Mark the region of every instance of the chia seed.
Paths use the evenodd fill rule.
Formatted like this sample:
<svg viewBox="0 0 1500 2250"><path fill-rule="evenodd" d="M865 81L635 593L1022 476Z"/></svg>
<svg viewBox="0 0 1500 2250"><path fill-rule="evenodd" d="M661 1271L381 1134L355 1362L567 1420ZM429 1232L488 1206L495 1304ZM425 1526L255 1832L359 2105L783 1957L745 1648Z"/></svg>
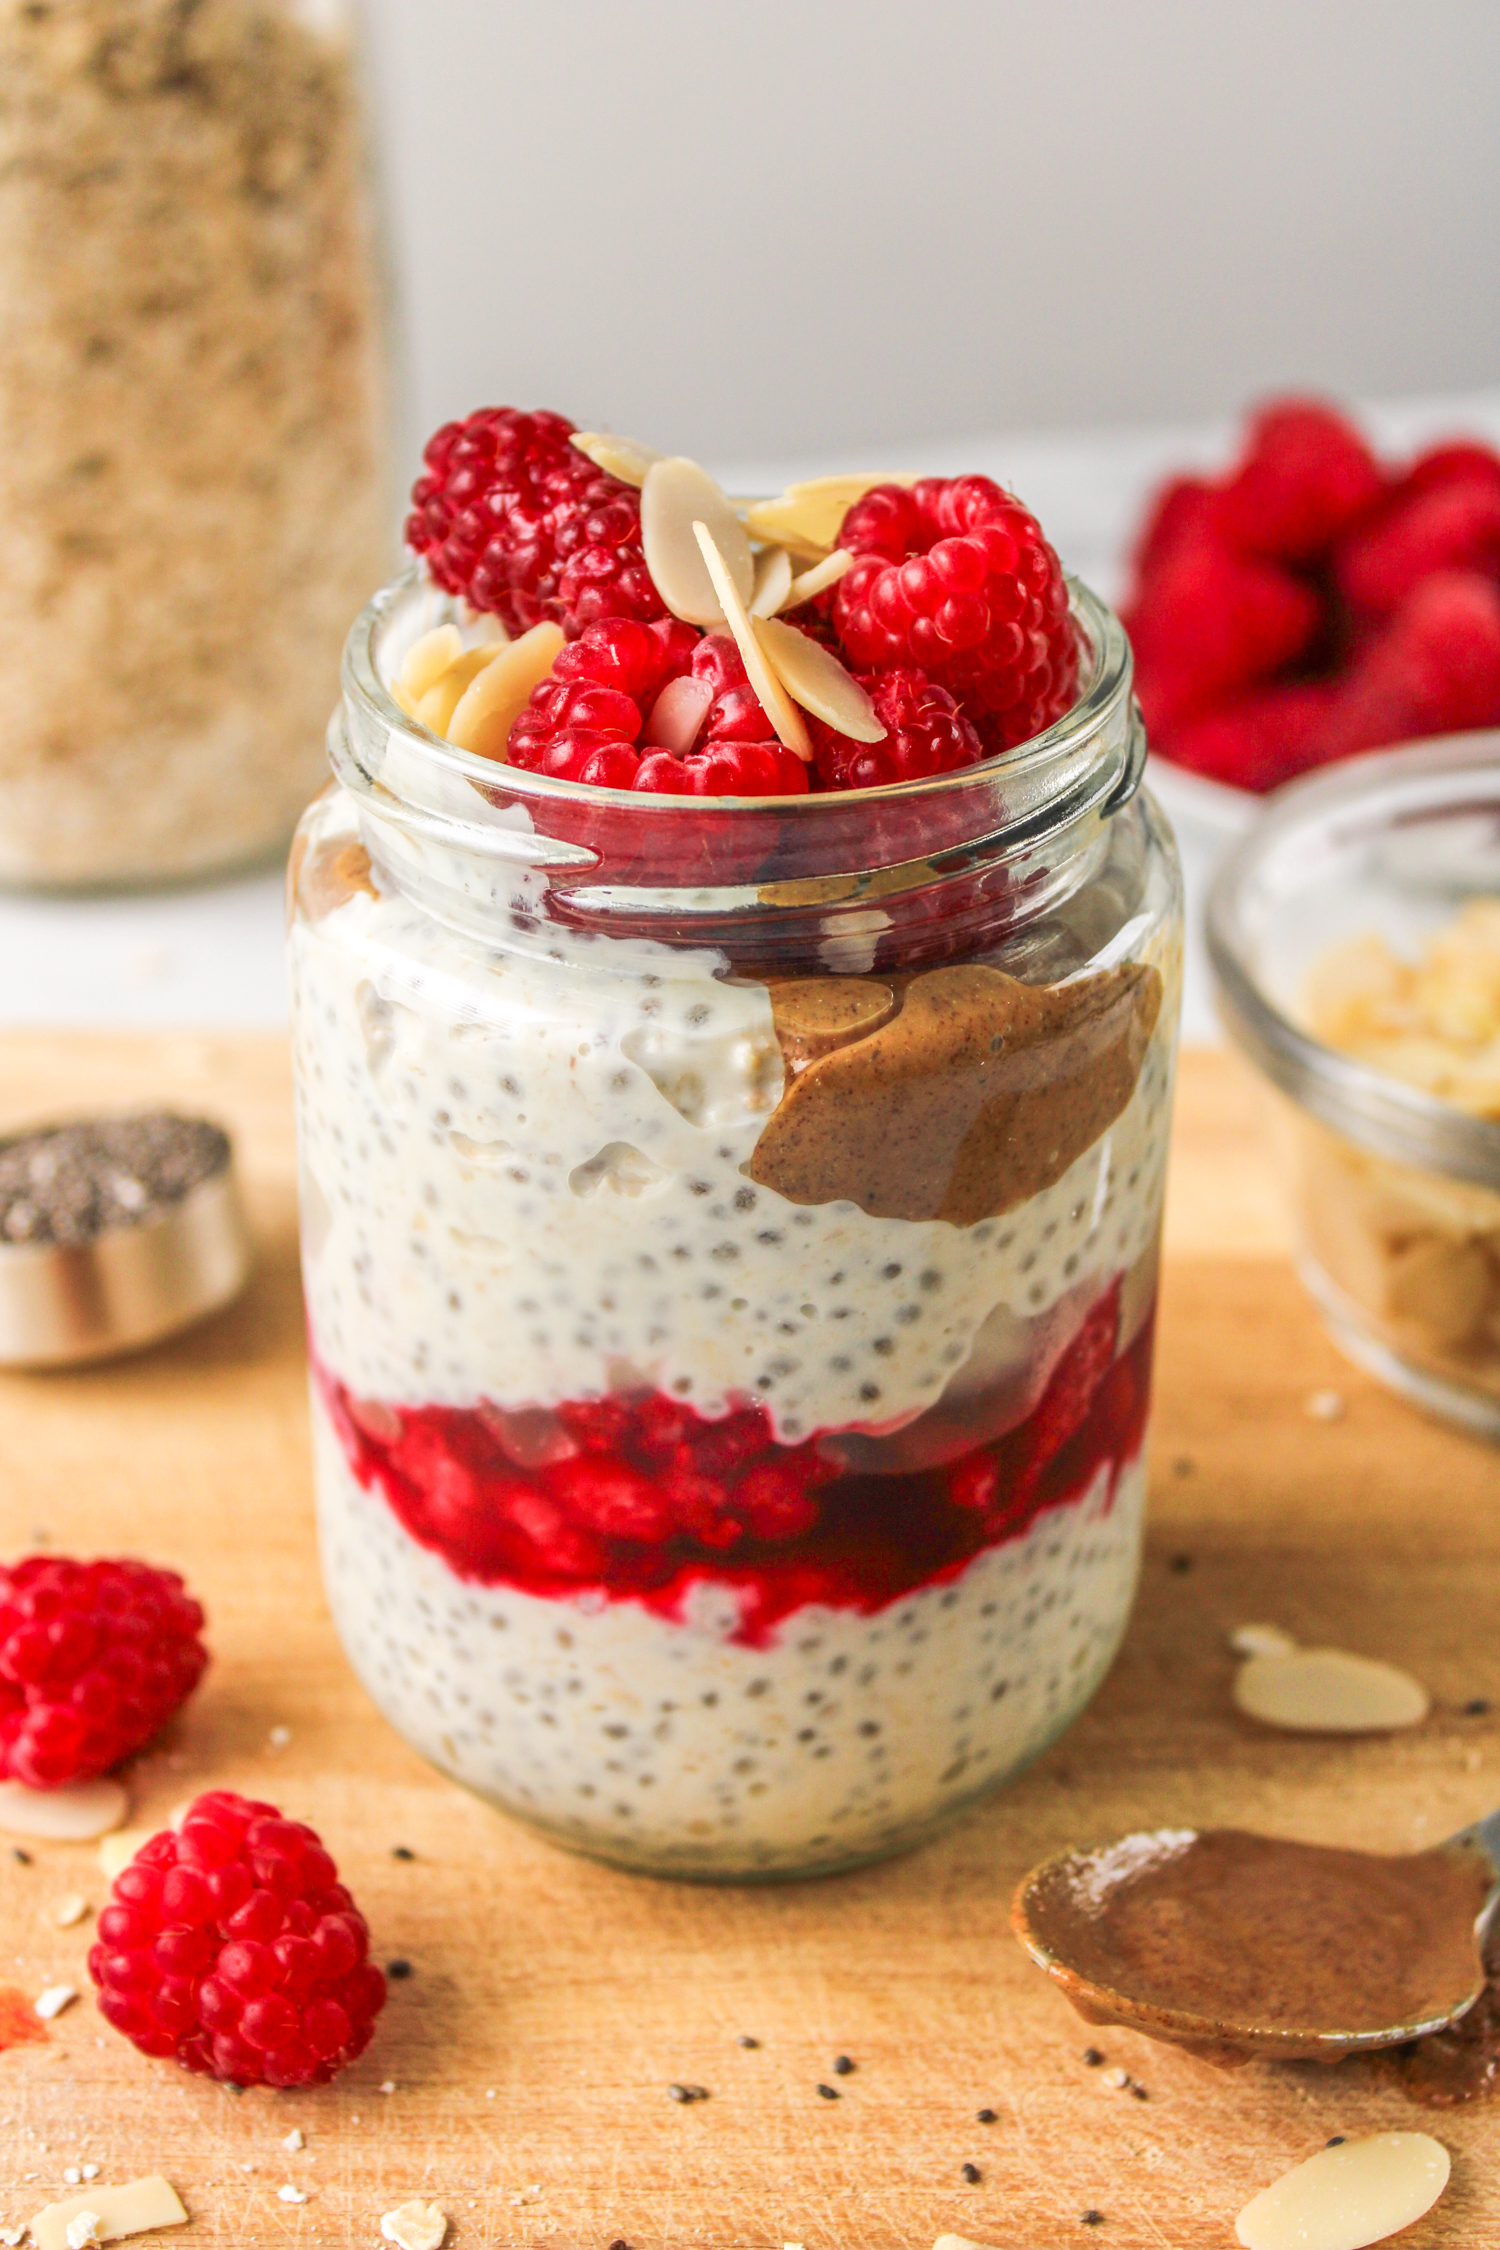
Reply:
<svg viewBox="0 0 1500 2250"><path fill-rule="evenodd" d="M997 2122L997 2112L991 2108L986 2107L979 2110L976 2114L976 2121L982 2124L987 2125Z"/></svg>
<svg viewBox="0 0 1500 2250"><path fill-rule="evenodd" d="M758 2049L761 2043L758 2039L750 2035L739 2035L737 2043L742 2049Z"/></svg>
<svg viewBox="0 0 1500 2250"><path fill-rule="evenodd" d="M1083 2052L1082 2059L1085 2065L1090 2068L1096 2068L1102 2065L1105 2059L1103 2052L1095 2047L1089 2046Z"/></svg>
<svg viewBox="0 0 1500 2250"><path fill-rule="evenodd" d="M386 1963L386 1976L395 1981L402 1981L411 1977L414 1970L409 1960L397 1958Z"/></svg>
<svg viewBox="0 0 1500 2250"><path fill-rule="evenodd" d="M392 1856L399 1861L408 1862L415 1861L417 1854L411 1849L403 1845L399 1845L392 1848Z"/></svg>
<svg viewBox="0 0 1500 2250"><path fill-rule="evenodd" d="M961 2168L961 2176L967 2184L974 2185L980 2184L982 2176L979 2167L971 2162L965 2162Z"/></svg>
<svg viewBox="0 0 1500 2250"><path fill-rule="evenodd" d="M1080 2223L1088 2227L1094 2227L1104 2223L1104 2214L1096 2208L1090 2207L1081 2214Z"/></svg>
<svg viewBox="0 0 1500 2250"><path fill-rule="evenodd" d="M824 2082L819 2082L816 2087L817 2094L826 2100L833 2101L840 2099L839 2091L834 2087Z"/></svg>
<svg viewBox="0 0 1500 2250"><path fill-rule="evenodd" d="M854 2061L847 2055L840 2054L835 2060L833 2066L834 2073L839 2076L845 2076L851 2074L856 2067Z"/></svg>

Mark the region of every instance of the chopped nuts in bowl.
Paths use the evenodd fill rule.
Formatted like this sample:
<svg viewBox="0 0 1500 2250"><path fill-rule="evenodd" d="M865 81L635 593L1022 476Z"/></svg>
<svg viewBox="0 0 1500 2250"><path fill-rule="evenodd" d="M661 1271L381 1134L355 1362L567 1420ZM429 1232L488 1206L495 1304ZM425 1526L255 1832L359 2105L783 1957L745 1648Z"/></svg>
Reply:
<svg viewBox="0 0 1500 2250"><path fill-rule="evenodd" d="M1226 1030L1277 1091L1275 1126L1292 1202L1302 1275L1336 1341L1357 1360L1420 1404L1487 1436L1500 1438L1500 734L1487 731L1364 758L1285 788L1221 869L1208 905L1208 941Z"/></svg>

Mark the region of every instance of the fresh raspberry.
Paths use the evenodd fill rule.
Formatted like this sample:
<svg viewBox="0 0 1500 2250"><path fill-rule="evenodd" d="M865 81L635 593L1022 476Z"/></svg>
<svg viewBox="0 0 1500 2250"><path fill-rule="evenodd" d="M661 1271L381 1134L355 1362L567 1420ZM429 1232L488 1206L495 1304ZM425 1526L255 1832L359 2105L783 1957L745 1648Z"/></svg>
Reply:
<svg viewBox="0 0 1500 2250"><path fill-rule="evenodd" d="M703 635L673 619L646 625L614 618L590 626L563 651L510 732L509 761L524 769L602 787L681 795L777 796L807 793L807 772L802 760L781 745L749 683L730 634ZM694 746L681 757L642 742L652 707L665 685L685 677L699 678L714 690Z"/></svg>
<svg viewBox="0 0 1500 2250"><path fill-rule="evenodd" d="M1125 617L1138 661L1137 687L1148 724L1163 735L1177 721L1215 708L1311 651L1324 624L1324 607L1317 590L1277 564L1237 554L1208 530L1184 534L1161 559Z"/></svg>
<svg viewBox="0 0 1500 2250"><path fill-rule="evenodd" d="M1464 572L1438 572L1425 580L1359 658L1322 730L1323 756L1339 757L1420 737L1500 724L1500 589L1486 577Z"/></svg>
<svg viewBox="0 0 1500 2250"><path fill-rule="evenodd" d="M1500 488L1500 451L1475 440L1452 440L1432 447L1415 458L1403 476L1399 490L1405 493L1425 491L1450 482L1479 482Z"/></svg>
<svg viewBox="0 0 1500 2250"><path fill-rule="evenodd" d="M177 1831L151 1837L116 1879L88 1963L104 2017L145 2055L174 2059L190 2070L239 2084L286 2087L326 2083L367 2047L386 1994L385 1978L368 1960L368 1929L316 1833L268 1804L214 1791L194 1800Z"/></svg>
<svg viewBox="0 0 1500 2250"><path fill-rule="evenodd" d="M1224 537L1240 551L1288 562L1307 562L1326 554L1355 519L1379 497L1384 485L1383 473L1360 433L1346 418L1318 401L1287 399L1268 405L1251 421L1248 444L1239 466L1219 491L1214 515Z"/></svg>
<svg viewBox="0 0 1500 2250"><path fill-rule="evenodd" d="M1118 1340L1120 1291L1118 1280L1094 1303L1054 1369L1040 1402L1029 1418L1027 1457L1013 1485L1013 1504L1023 1504L1050 1463L1084 1425L1096 1395L1113 1365Z"/></svg>
<svg viewBox="0 0 1500 2250"><path fill-rule="evenodd" d="M1132 567L1137 584L1143 584L1167 555L1186 537L1204 530L1212 524L1217 489L1205 479L1185 475L1167 480L1151 503L1132 556Z"/></svg>
<svg viewBox="0 0 1500 2250"><path fill-rule="evenodd" d="M194 1690L209 1660L201 1639L203 1612L178 1575L132 1560L84 1562L40 1554L0 1569L0 1774L43 1789L97 1777L148 1743Z"/></svg>
<svg viewBox="0 0 1500 2250"><path fill-rule="evenodd" d="M1500 480L1478 475L1455 476L1415 485L1409 477L1372 521L1357 528L1335 557L1339 587L1353 608L1372 617L1390 617L1426 577L1439 570L1474 570L1500 578Z"/></svg>
<svg viewBox="0 0 1500 2250"><path fill-rule="evenodd" d="M858 558L835 589L834 616L842 649L860 670L914 664L958 698L991 754L1024 742L1063 714L1077 691L1078 645L1061 568L1034 517L990 478L972 476L922 480L913 487L880 486L863 496L845 515L838 542Z"/></svg>
<svg viewBox="0 0 1500 2250"><path fill-rule="evenodd" d="M570 442L575 426L558 414L489 407L439 429L424 451L425 471L414 486L405 537L441 588L467 599L474 608L495 613L514 632L551 618L572 638L600 619L618 617L649 621L667 613L645 563L641 546L639 492L596 466Z"/></svg>
<svg viewBox="0 0 1500 2250"><path fill-rule="evenodd" d="M1218 711L1184 723L1171 731L1166 746L1174 763L1214 780L1257 793L1271 790L1322 761L1329 720L1340 695L1336 681L1317 680L1276 685L1260 690Z"/></svg>
<svg viewBox="0 0 1500 2250"><path fill-rule="evenodd" d="M905 665L857 676L887 731L885 740L872 744L857 742L816 719L808 719L819 780L826 789L859 789L946 773L979 762L986 753L977 733L951 694L917 666Z"/></svg>

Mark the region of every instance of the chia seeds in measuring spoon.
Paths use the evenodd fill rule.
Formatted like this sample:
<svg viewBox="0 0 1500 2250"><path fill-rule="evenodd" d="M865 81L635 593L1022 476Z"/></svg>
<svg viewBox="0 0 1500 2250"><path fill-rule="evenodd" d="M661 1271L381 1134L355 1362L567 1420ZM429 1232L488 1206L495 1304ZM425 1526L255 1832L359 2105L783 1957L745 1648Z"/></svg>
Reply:
<svg viewBox="0 0 1500 2250"><path fill-rule="evenodd" d="M162 1111L114 1119L82 1120L45 1128L0 1143L0 1242L67 1247L89 1245L111 1230L147 1224L230 1164L228 1135L210 1122Z"/></svg>

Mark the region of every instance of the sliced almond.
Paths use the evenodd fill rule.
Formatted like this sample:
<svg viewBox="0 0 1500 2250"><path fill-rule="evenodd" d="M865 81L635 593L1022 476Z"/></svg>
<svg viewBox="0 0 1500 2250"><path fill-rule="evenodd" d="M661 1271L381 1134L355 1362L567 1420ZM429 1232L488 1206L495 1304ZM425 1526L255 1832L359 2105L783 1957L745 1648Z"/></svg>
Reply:
<svg viewBox="0 0 1500 2250"><path fill-rule="evenodd" d="M29 2222L35 2250L69 2250L69 2228L85 2214L93 2214L98 2222L92 2236L96 2242L110 2242L156 2229L184 2224L190 2216L166 2178L156 2174L117 2186L92 2186L82 2193L44 2208Z"/></svg>
<svg viewBox="0 0 1500 2250"><path fill-rule="evenodd" d="M771 617L784 605L793 580L791 557L784 547L773 546L765 549L756 557L753 591L748 606L753 617Z"/></svg>
<svg viewBox="0 0 1500 2250"><path fill-rule="evenodd" d="M856 560L853 554L844 548L835 548L823 560L794 578L777 613L781 614L804 603L840 581Z"/></svg>
<svg viewBox="0 0 1500 2250"><path fill-rule="evenodd" d="M515 644L487 643L461 653L416 701L416 717L434 733L445 736L455 710L468 688L498 657L506 647Z"/></svg>
<svg viewBox="0 0 1500 2250"><path fill-rule="evenodd" d="M782 743L805 761L811 760L811 742L803 720L762 649L742 597L706 523L695 520L692 529L714 589L745 666L748 679Z"/></svg>
<svg viewBox="0 0 1500 2250"><path fill-rule="evenodd" d="M818 557L833 548L848 509L869 490L884 484L911 485L918 481L914 475L868 473L825 477L791 485L775 499L755 503L746 514L746 526L753 538L782 542Z"/></svg>
<svg viewBox="0 0 1500 2250"><path fill-rule="evenodd" d="M724 624L728 616L695 537L695 525L705 524L743 610L754 590L754 564L746 529L717 483L695 462L680 456L653 463L641 491L641 546L650 575L667 607L678 617L706 628Z"/></svg>
<svg viewBox="0 0 1500 2250"><path fill-rule="evenodd" d="M1234 1700L1240 1709L1259 1722L1293 1731L1351 1733L1390 1731L1416 1725L1426 1716L1431 1702L1420 1682L1393 1666L1335 1649L1298 1649L1285 1653L1252 1655L1240 1668L1233 1683Z"/></svg>
<svg viewBox="0 0 1500 2250"><path fill-rule="evenodd" d="M754 631L782 684L800 705L839 732L859 742L883 741L887 732L868 695L835 655L792 625L772 616L754 620Z"/></svg>
<svg viewBox="0 0 1500 2250"><path fill-rule="evenodd" d="M1295 1652L1297 1645L1293 1638L1272 1624L1250 1623L1234 1629L1230 1636L1230 1645L1233 1652L1243 1657L1266 1656L1285 1656Z"/></svg>
<svg viewBox="0 0 1500 2250"><path fill-rule="evenodd" d="M666 683L655 700L645 723L642 745L665 749L682 758L691 749L713 700L713 689L708 682L687 675Z"/></svg>
<svg viewBox="0 0 1500 2250"><path fill-rule="evenodd" d="M119 1829L107 1835L100 1841L97 1856L99 1864L111 1883L135 1857L138 1851L161 1830L153 1828L140 1827Z"/></svg>
<svg viewBox="0 0 1500 2250"><path fill-rule="evenodd" d="M393 690L413 706L436 684L443 674L464 652L462 637L455 625L446 623L432 629L418 638L407 651L393 683Z"/></svg>
<svg viewBox="0 0 1500 2250"><path fill-rule="evenodd" d="M643 486L649 469L664 457L660 453L629 438L607 433L575 432L570 442L602 470L637 488Z"/></svg>
<svg viewBox="0 0 1500 2250"><path fill-rule="evenodd" d="M502 648L469 684L451 709L444 729L447 741L473 754L504 762L510 730L535 688L548 677L565 642L562 628L545 621Z"/></svg>
<svg viewBox="0 0 1500 2250"><path fill-rule="evenodd" d="M122 1826L128 1809L127 1791L117 1782L107 1778L46 1791L33 1790L14 1780L0 1781L0 1832L48 1841L90 1841Z"/></svg>
<svg viewBox="0 0 1500 2250"><path fill-rule="evenodd" d="M1235 2235L1245 2250L1363 2250L1413 2224L1435 2205L1447 2185L1451 2164L1446 2148L1432 2137L1419 2132L1385 2132L1329 2145L1255 2197L1238 2216Z"/></svg>

